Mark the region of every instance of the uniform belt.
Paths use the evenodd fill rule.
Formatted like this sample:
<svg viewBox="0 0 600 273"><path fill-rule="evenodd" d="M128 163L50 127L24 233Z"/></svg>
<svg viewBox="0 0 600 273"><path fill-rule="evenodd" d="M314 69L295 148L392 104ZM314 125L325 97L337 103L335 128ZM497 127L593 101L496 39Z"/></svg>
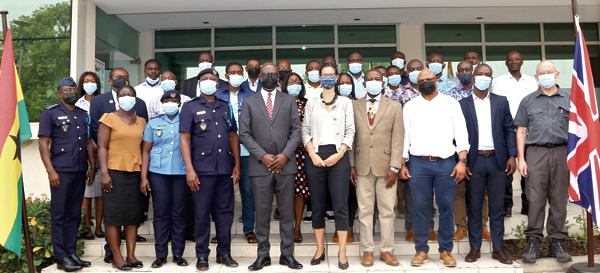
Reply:
<svg viewBox="0 0 600 273"><path fill-rule="evenodd" d="M431 161L436 161L444 158L432 156L417 156L420 158L425 159Z"/></svg>
<svg viewBox="0 0 600 273"><path fill-rule="evenodd" d="M527 146L540 147L553 148L562 146L567 145L567 143L555 144L549 143L545 143L547 144L530 144Z"/></svg>
<svg viewBox="0 0 600 273"><path fill-rule="evenodd" d="M494 154L495 154L495 150L478 150L477 154L480 155L488 156Z"/></svg>

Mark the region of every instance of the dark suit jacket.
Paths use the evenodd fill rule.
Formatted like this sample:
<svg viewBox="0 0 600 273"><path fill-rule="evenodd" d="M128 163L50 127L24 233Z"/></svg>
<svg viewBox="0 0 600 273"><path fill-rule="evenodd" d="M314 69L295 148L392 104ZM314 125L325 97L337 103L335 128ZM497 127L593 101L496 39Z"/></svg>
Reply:
<svg viewBox="0 0 600 273"><path fill-rule="evenodd" d="M283 154L288 157L288 161L281 171L281 174L290 175L294 175L298 172L295 157L295 151L301 139L301 127L297 105L295 98L284 93L273 91L275 96L273 111L273 120L269 119L265 102L260 91L244 100L240 117L239 138L249 152L251 157L249 164L250 176L265 176L272 173L264 166L260 160L265 154Z"/></svg>
<svg viewBox="0 0 600 273"><path fill-rule="evenodd" d="M495 156L501 169L505 169L507 160L509 156L517 156L516 139L515 129L513 125L513 120L506 97L490 93L490 103L492 123L492 133L495 151ZM468 166L472 171L477 155L479 140L477 115L475 109L473 95L459 101L466 122L470 147L467 157Z"/></svg>
<svg viewBox="0 0 600 273"><path fill-rule="evenodd" d="M99 124L99 119L106 113L110 113L115 111L115 104L118 102L113 99L112 90L103 94L93 97L90 103L90 109L89 113L91 117L90 128L91 136L93 140L97 143L97 139ZM148 122L148 116L147 109L146 105L144 101L136 97L136 103L133 110L136 115L143 118Z"/></svg>
<svg viewBox="0 0 600 273"><path fill-rule="evenodd" d="M186 95L191 98L193 98L197 97L198 76L196 76L185 80L183 84L183 88L182 94ZM219 88L223 88L222 87L227 85L227 82L221 79L219 79Z"/></svg>
<svg viewBox="0 0 600 273"><path fill-rule="evenodd" d="M250 88L250 86L247 80L246 80L242 83L241 87L246 89L247 90L251 92L255 92ZM256 92L262 90L262 85L260 79L257 79L257 85Z"/></svg>

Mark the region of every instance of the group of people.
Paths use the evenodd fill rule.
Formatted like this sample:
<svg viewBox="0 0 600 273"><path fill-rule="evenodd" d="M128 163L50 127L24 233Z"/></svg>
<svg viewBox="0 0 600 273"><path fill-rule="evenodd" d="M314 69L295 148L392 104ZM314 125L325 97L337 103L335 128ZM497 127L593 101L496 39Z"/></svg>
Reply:
<svg viewBox="0 0 600 273"><path fill-rule="evenodd" d="M157 269L167 262L169 240L174 264L187 267L188 261L182 257L186 238L196 241L196 269L209 270L209 243L216 243L216 262L232 268L239 265L231 255L231 228L234 216L234 186L238 184L242 202L243 230L248 243L257 243L257 260L247 268L254 271L270 265L270 220L275 197L281 238L279 263L295 270L304 266L294 258L294 244L303 242L300 226L306 206L316 240L316 251L309 264L316 265L325 260L325 218L335 218L335 242L339 243L338 268L347 269L346 243L354 241L353 225L357 213L360 226L361 264L366 267L374 265L374 222L378 220L382 239L379 244L379 259L392 267L400 265L394 254L394 222L398 213L404 215L407 241L414 241L416 253L410 264L419 267L428 261L429 240L438 240L440 259L447 267L457 266L452 254L453 240L468 236L471 249L464 261L475 262L481 255L482 237L492 241L492 258L506 265L513 262L503 250L504 218L512 216L512 179L516 169L522 175L523 213L528 215L527 246L521 260L532 264L540 255L547 201L550 205L546 223L551 255L561 262L572 260L564 247L568 178L566 150L570 95L555 83L561 74L550 60L538 64L534 78L521 73L522 57L518 52L509 52L506 59L508 73L495 78L491 67L481 62L476 52L467 52L452 80L443 75L445 64L442 54L431 54L425 63L417 59L408 61L402 52L393 52L389 67L376 67L363 73L363 56L355 50L347 56L348 73L339 73L335 57L307 62L305 76L293 71L289 62L265 63L250 57L244 65L234 62L227 64L223 78L214 68L214 57L207 51L199 55L200 74L183 82L181 92L176 90L178 82L173 71L162 71L159 61L152 59L144 63L145 82L133 88L127 70L115 67L109 74L110 91L100 95L101 84L95 72L83 72L78 82L67 76L57 84L60 103L46 108L40 116L40 151L51 185L53 246L59 270L74 271L91 265L75 255L76 237L83 197L96 199L96 236L102 237L101 216L106 228L105 262L122 271L144 266L135 256L136 241L146 240L137 234L138 227L147 217L150 195L152 199L156 259L151 266ZM438 233L434 229L434 197L439 215ZM211 220L215 223L216 237L210 239ZM126 255L121 254L121 239L126 241Z"/></svg>

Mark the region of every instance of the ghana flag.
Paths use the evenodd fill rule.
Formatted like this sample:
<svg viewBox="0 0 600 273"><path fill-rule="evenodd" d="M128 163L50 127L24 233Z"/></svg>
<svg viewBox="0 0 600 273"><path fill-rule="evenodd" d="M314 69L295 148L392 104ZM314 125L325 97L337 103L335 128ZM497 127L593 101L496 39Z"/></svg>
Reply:
<svg viewBox="0 0 600 273"><path fill-rule="evenodd" d="M22 198L23 194L21 160L21 142L31 137L31 131L29 125L22 92L16 71L14 60L12 39L10 29L8 29L5 36L3 53L0 68L0 95L3 99L3 104L0 109L0 151L0 244L19 256L21 255L22 221ZM22 138L21 130L29 135Z"/></svg>

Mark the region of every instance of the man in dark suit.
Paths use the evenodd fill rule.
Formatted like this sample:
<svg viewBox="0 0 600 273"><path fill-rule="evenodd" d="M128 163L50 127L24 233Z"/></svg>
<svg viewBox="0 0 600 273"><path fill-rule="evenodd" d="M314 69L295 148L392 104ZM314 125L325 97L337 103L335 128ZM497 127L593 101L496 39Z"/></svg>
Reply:
<svg viewBox="0 0 600 273"><path fill-rule="evenodd" d="M99 119L106 113L110 113L116 111L119 107L115 90L125 85L129 85L129 74L124 68L115 68L110 72L109 79L109 83L111 86L111 91L97 96L93 97L90 104L90 109L89 113L91 118L90 127L91 136L94 142L97 143L98 130L99 126ZM133 110L136 115L143 118L148 121L147 107L144 101L136 97L136 102ZM104 260L105 263L112 263L113 257L111 250L107 242L104 247L106 253ZM147 241L144 237L138 235L137 241L140 242Z"/></svg>
<svg viewBox="0 0 600 273"><path fill-rule="evenodd" d="M281 255L279 263L293 269L301 269L302 265L293 258L294 245L294 210L293 206L294 182L297 171L295 160L295 151L301 139L301 128L296 101L293 97L276 91L279 76L277 68L274 63L265 63L261 69L262 90L245 99L243 104L239 122L240 126L239 133L241 141L249 152L250 156L249 173L252 181L253 195L255 200L256 222L256 232L258 243L257 260L247 269L255 271L271 264L269 235L270 231L270 217L273 192L277 194L277 203L280 214Z"/></svg>
<svg viewBox="0 0 600 273"><path fill-rule="evenodd" d="M191 98L195 98L199 96L200 92L198 85L199 74L196 76L186 79L183 84L182 93L184 95L186 95ZM214 68L214 58L210 52L205 51L200 53L199 58L198 67L199 65L199 72L209 68ZM219 86L226 86L228 83L219 78Z"/></svg>
<svg viewBox="0 0 600 273"><path fill-rule="evenodd" d="M506 264L513 264L502 248L504 229L504 193L506 178L515 172L517 151L516 146L516 136L508 102L506 98L489 92L490 85L492 80L492 70L486 63L478 66L473 74L474 80L474 90L472 95L459 101L466 122L469 138L470 150L467 156L469 180L467 184L468 223L470 251L465 258L465 262L475 262L481 255L480 250L482 242L482 208L486 188L488 193L490 225L492 240L492 258Z"/></svg>

